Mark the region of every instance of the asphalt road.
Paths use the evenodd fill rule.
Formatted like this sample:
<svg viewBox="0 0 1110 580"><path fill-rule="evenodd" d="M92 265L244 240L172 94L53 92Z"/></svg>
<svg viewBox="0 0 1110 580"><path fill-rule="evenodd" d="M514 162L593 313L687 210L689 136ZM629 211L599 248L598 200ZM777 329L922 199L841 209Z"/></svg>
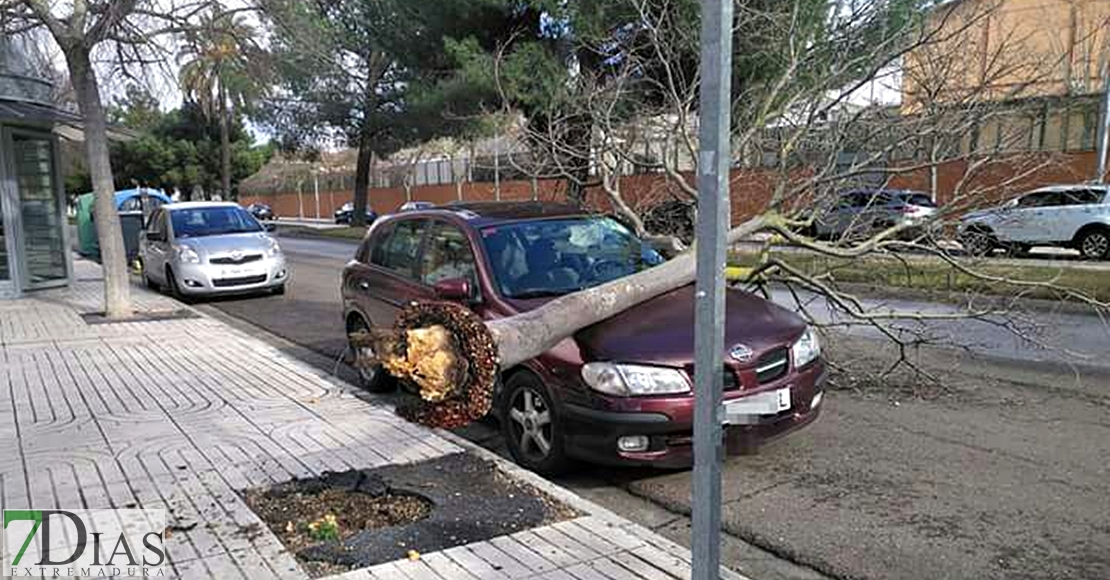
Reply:
<svg viewBox="0 0 1110 580"><path fill-rule="evenodd" d="M1110 579L1110 406L1106 327L1096 318L1070 314L1029 313L1052 348L1018 338L993 324L945 321L927 323L931 333L964 343L966 350L924 348L908 353L913 361L938 379L937 384L907 375L876 378L870 371L887 367L896 355L891 347L863 328L830 337L834 359L852 369L837 375L821 419L809 429L767 447L755 456L729 458L724 469L724 554L726 563L757 580L834 578L885 579ZM329 369L344 345L338 287L340 269L355 249L351 243L283 238L294 277L286 296L221 300L209 305L309 349L316 364ZM590 468L564 478L560 482L678 541L689 543L690 473ZM501 445L492 424L477 424L464 434L497 450ZM944 311L947 307L909 302L874 301L873 310L892 306ZM1081 365L1069 350L1086 350ZM825 308L823 316L839 316Z"/></svg>

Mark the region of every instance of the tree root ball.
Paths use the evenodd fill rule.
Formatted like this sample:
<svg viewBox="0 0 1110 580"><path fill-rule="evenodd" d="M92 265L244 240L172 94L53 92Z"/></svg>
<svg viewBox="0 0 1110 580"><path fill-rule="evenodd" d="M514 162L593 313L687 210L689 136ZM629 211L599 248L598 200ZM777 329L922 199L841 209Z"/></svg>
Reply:
<svg viewBox="0 0 1110 580"><path fill-rule="evenodd" d="M410 381L420 387L421 399L418 403L399 407L398 412L403 418L423 425L444 428L460 427L484 417L490 410L498 368L497 347L491 334L480 317L461 305L448 302L421 302L411 304L402 310L394 325L394 338L392 358L384 353L379 355L388 370L400 379ZM403 362L391 365L388 358Z"/></svg>

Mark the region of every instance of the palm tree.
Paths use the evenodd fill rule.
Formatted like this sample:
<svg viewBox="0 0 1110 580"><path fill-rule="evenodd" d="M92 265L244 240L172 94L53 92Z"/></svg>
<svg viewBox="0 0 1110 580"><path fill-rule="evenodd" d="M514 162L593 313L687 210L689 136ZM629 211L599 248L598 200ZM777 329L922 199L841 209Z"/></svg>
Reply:
<svg viewBox="0 0 1110 580"><path fill-rule="evenodd" d="M221 176L223 196L231 197L231 159L230 126L235 111L244 109L258 95L262 83L258 83L262 52L254 42L256 31L236 13L225 11L217 2L212 11L203 16L199 25L186 32L186 42L180 54L180 83L187 97L197 103L208 117L218 119L221 143Z"/></svg>

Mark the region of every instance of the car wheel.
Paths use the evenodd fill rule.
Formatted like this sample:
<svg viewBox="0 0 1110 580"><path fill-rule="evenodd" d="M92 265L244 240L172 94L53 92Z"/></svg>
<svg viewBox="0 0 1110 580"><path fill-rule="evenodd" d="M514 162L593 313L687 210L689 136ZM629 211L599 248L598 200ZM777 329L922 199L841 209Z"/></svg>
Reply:
<svg viewBox="0 0 1110 580"><path fill-rule="evenodd" d="M171 268L167 267L166 270L166 284L173 298L179 301L187 304L193 302L193 299L182 291L178 282Z"/></svg>
<svg viewBox="0 0 1110 580"><path fill-rule="evenodd" d="M1110 230L1099 228L1087 230L1081 235L1078 246L1081 253L1084 258L1094 260L1099 260L1106 259L1110 251Z"/></svg>
<svg viewBox="0 0 1110 580"><path fill-rule="evenodd" d="M539 379L527 372L520 372L511 376L505 385L502 401L501 423L502 431L511 455L518 464L533 471L544 474L556 474L565 470L568 464L563 447L562 427L547 390Z"/></svg>
<svg viewBox="0 0 1110 580"><path fill-rule="evenodd" d="M284 295L286 291L286 284L282 284L272 289L272 293L275 295Z"/></svg>
<svg viewBox="0 0 1110 580"><path fill-rule="evenodd" d="M377 393L386 393L396 390L396 382L380 364L367 368L355 367L359 380L359 385L367 391ZM368 324L359 316L354 316L347 326L348 335L354 332L370 330ZM357 352L356 348L349 343L348 348L353 355ZM372 349L365 347L360 347L369 354L373 353Z"/></svg>
<svg viewBox="0 0 1110 580"><path fill-rule="evenodd" d="M960 239L966 253L972 256L980 257L988 255L994 250L996 243L994 236L985 231L977 230L971 230L963 234Z"/></svg>

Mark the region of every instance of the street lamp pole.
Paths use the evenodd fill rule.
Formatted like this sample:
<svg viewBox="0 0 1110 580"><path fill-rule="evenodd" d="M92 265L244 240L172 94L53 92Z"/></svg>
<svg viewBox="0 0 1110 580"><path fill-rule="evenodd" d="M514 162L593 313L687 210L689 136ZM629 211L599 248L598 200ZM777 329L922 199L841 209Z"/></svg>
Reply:
<svg viewBox="0 0 1110 580"><path fill-rule="evenodd" d="M692 580L717 580L720 572L720 535L722 436L722 376L724 344L726 234L730 224L729 173L731 165L730 114L733 0L701 0L701 30L698 175L698 218L696 236L695 389L692 545Z"/></svg>

